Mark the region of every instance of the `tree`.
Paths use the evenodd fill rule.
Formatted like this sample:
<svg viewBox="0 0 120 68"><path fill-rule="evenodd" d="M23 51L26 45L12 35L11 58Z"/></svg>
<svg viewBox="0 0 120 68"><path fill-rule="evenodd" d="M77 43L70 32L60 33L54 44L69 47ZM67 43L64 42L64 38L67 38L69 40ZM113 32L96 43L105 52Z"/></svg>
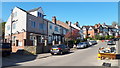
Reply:
<svg viewBox="0 0 120 68"><path fill-rule="evenodd" d="M112 26L118 25L118 23L114 21L113 23L112 21Z"/></svg>
<svg viewBox="0 0 120 68"><path fill-rule="evenodd" d="M79 36L80 38L80 35L79 30L75 29L74 30L67 32L67 34L65 36L66 39L71 40L76 40Z"/></svg>
<svg viewBox="0 0 120 68"><path fill-rule="evenodd" d="M6 22L1 22L3 23L0 23L1 32L2 38L3 39L4 39L5 31L5 26Z"/></svg>
<svg viewBox="0 0 120 68"><path fill-rule="evenodd" d="M78 40L78 36L79 38L80 36L79 30L75 29L74 30L67 32L65 36L67 44L69 47L73 47L73 45L78 43L80 40Z"/></svg>

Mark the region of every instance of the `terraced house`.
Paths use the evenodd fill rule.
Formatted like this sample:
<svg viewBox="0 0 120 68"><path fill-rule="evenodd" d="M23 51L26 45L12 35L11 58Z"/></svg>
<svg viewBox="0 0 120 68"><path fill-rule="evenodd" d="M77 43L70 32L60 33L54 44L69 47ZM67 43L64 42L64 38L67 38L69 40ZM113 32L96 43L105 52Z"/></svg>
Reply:
<svg viewBox="0 0 120 68"><path fill-rule="evenodd" d="M28 52L36 54L38 53L49 52L50 46L51 45L57 44L61 44L65 42L65 37L64 37L68 31L70 31L74 29L76 29L81 30L81 29L78 25L78 23L72 24L71 22L67 23L65 23L61 21L56 19L56 16L54 16L52 17L52 21L49 20L44 18L44 16L46 16L43 11L41 7L37 8L27 11L18 7L15 7L11 13L10 17L8 19L7 23L5 25L5 40L3 41L7 42L12 43L12 52L17 52L19 50L24 50Z"/></svg>
<svg viewBox="0 0 120 68"><path fill-rule="evenodd" d="M12 12L5 26L5 42L9 42L12 41L12 51L15 52L20 49L20 50L23 49L27 50L28 52L31 51L35 53L41 53L45 51L45 46L47 46L47 39L48 33L47 35L48 31L47 29L48 24L46 20L44 20L44 16L45 16L43 11L41 7L27 11L22 9L18 7L15 7Z"/></svg>
<svg viewBox="0 0 120 68"><path fill-rule="evenodd" d="M82 26L82 27L84 38L91 37L91 38L95 38L95 35L108 36L108 35L111 36L118 37L120 35L119 30L120 26L118 25L108 25L104 24L106 23L102 24L98 23L100 24L96 24L93 26Z"/></svg>

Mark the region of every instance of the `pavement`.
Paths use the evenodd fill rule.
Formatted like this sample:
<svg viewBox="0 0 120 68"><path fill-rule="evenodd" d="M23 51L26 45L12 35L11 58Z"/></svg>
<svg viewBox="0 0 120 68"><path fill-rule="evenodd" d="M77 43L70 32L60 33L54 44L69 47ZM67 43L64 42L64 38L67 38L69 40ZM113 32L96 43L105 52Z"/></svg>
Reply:
<svg viewBox="0 0 120 68"><path fill-rule="evenodd" d="M67 54L63 55L52 55L49 53L40 54L36 55L17 55L13 54L10 56L2 58L3 60L3 66L9 66L7 67L12 66L101 66L103 62L111 62L112 66L118 66L118 60L97 60L97 56L98 52L97 51L99 47L107 47L106 42L97 41L99 42L99 43L90 47L83 49L74 49L76 48L71 49L71 52ZM7 63L8 62L10 63Z"/></svg>

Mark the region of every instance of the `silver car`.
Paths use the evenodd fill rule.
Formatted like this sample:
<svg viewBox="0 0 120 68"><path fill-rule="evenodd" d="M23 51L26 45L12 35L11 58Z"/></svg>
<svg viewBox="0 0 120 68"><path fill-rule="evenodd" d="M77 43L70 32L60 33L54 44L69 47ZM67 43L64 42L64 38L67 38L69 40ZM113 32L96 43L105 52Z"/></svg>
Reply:
<svg viewBox="0 0 120 68"><path fill-rule="evenodd" d="M77 49L81 48L85 48L89 46L88 42L82 42L78 44L77 45Z"/></svg>
<svg viewBox="0 0 120 68"><path fill-rule="evenodd" d="M115 42L111 40L107 42L107 45L115 45Z"/></svg>

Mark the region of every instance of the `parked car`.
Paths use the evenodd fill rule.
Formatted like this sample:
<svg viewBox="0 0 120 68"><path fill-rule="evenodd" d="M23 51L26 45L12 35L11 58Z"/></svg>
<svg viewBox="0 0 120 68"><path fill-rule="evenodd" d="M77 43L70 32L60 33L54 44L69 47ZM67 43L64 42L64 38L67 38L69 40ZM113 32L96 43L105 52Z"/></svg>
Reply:
<svg viewBox="0 0 120 68"><path fill-rule="evenodd" d="M12 50L10 43L0 43L0 52L2 55L3 56L9 56L11 54Z"/></svg>
<svg viewBox="0 0 120 68"><path fill-rule="evenodd" d="M97 44L97 41L89 41L89 44L92 45Z"/></svg>
<svg viewBox="0 0 120 68"><path fill-rule="evenodd" d="M92 45L93 45L92 41L89 41L89 44Z"/></svg>
<svg viewBox="0 0 120 68"><path fill-rule="evenodd" d="M94 40L93 43L96 44L97 44L97 41Z"/></svg>
<svg viewBox="0 0 120 68"><path fill-rule="evenodd" d="M85 48L91 45L87 42L82 42L78 44L77 45L77 49L81 48Z"/></svg>
<svg viewBox="0 0 120 68"><path fill-rule="evenodd" d="M107 42L107 45L115 45L115 41L111 40Z"/></svg>
<svg viewBox="0 0 120 68"><path fill-rule="evenodd" d="M57 45L53 45L50 50L50 51L52 55L57 54L61 54L70 52L70 49L67 45L61 44Z"/></svg>
<svg viewBox="0 0 120 68"><path fill-rule="evenodd" d="M110 38L109 40L105 40L105 42L111 41Z"/></svg>
<svg viewBox="0 0 120 68"><path fill-rule="evenodd" d="M119 39L118 38L114 38L113 41L119 41Z"/></svg>

